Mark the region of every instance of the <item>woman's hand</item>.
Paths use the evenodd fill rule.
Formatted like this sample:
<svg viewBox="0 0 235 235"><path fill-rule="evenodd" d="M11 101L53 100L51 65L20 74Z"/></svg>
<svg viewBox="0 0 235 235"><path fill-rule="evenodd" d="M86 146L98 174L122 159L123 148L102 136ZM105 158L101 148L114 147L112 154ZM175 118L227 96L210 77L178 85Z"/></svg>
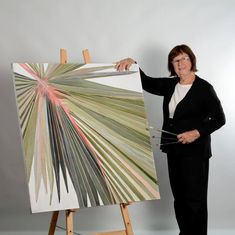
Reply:
<svg viewBox="0 0 235 235"><path fill-rule="evenodd" d="M127 58L122 60L121 60L117 62L116 63L115 68L119 71L123 71L127 70L127 72L130 68L132 64L137 63L131 58Z"/></svg>
<svg viewBox="0 0 235 235"><path fill-rule="evenodd" d="M193 142L200 137L200 135L199 131L195 129L195 130L185 132L177 135L178 141L182 143L183 144L188 144Z"/></svg>

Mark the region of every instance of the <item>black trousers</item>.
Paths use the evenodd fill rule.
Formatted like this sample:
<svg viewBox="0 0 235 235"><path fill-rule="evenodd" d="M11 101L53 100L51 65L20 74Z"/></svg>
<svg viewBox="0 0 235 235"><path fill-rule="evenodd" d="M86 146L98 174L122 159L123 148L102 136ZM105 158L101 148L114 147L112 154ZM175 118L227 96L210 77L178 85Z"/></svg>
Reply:
<svg viewBox="0 0 235 235"><path fill-rule="evenodd" d="M168 167L170 183L172 191L174 198L174 206L176 218L180 231L180 235L207 235L207 195L208 183L209 163L209 159L204 159L199 156L185 156L183 157L172 154L168 154Z"/></svg>

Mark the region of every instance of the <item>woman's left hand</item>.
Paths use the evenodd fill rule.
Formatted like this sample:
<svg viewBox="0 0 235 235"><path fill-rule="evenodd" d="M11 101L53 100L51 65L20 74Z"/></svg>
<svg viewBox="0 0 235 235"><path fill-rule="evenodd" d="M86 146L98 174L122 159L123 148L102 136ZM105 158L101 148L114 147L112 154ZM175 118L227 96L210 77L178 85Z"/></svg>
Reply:
<svg viewBox="0 0 235 235"><path fill-rule="evenodd" d="M199 131L195 129L195 130L184 132L180 134L177 135L178 141L182 143L183 144L189 144L193 142L200 137L200 135Z"/></svg>

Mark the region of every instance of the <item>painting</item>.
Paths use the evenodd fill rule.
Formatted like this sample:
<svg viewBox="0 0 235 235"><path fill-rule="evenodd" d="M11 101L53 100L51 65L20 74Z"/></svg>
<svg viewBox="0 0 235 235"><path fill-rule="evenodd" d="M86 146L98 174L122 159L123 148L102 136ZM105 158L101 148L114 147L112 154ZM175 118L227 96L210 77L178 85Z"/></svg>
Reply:
<svg viewBox="0 0 235 235"><path fill-rule="evenodd" d="M132 70L123 72L116 71L113 64L68 64L32 63L13 63L13 81L15 89L16 105L18 110L19 126L22 139L22 149L29 192L31 209L32 213L109 205L157 199L159 198L159 191L154 161L147 124L138 65L133 66Z"/></svg>

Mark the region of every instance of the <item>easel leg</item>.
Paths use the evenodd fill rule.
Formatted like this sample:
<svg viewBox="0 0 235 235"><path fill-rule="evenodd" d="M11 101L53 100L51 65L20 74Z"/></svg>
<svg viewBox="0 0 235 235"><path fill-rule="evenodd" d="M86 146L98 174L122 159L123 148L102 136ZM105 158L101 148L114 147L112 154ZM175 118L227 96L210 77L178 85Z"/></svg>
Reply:
<svg viewBox="0 0 235 235"><path fill-rule="evenodd" d="M85 49L82 51L83 55L84 61L87 65L87 63L91 63L91 59L90 54L88 50L89 49Z"/></svg>
<svg viewBox="0 0 235 235"><path fill-rule="evenodd" d="M48 235L54 235L57 222L59 213L59 211L54 211L52 215L50 226L49 230Z"/></svg>
<svg viewBox="0 0 235 235"><path fill-rule="evenodd" d="M75 212L71 210L67 210L66 213L66 235L73 235L73 212Z"/></svg>
<svg viewBox="0 0 235 235"><path fill-rule="evenodd" d="M128 204L122 203L121 202L120 207L122 215L126 230L126 235L134 235L130 219L127 206L128 206Z"/></svg>

